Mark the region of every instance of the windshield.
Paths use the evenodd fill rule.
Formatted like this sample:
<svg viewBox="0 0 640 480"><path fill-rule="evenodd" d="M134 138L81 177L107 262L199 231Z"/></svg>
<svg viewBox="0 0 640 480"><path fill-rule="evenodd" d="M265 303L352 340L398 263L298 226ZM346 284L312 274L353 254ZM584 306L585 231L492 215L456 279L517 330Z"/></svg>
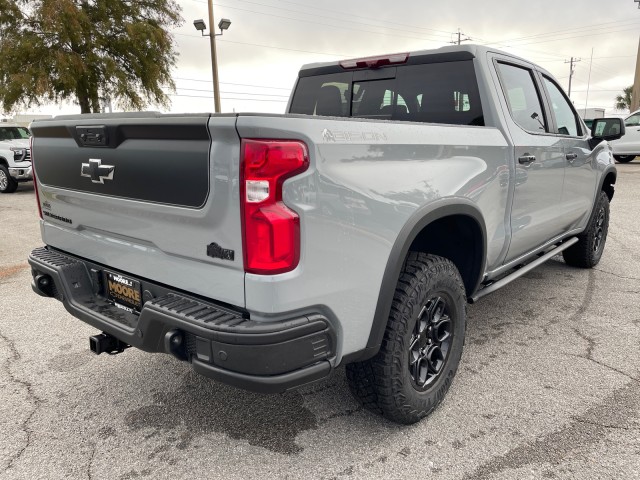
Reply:
<svg viewBox="0 0 640 480"><path fill-rule="evenodd" d="M26 139L30 139L30 133L28 129L24 127L0 127L0 141L5 140Z"/></svg>

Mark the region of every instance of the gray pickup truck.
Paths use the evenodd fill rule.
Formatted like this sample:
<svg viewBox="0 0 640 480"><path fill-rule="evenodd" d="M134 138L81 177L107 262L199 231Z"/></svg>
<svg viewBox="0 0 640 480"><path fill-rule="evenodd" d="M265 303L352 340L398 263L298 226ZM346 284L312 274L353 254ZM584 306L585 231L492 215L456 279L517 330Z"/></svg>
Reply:
<svg viewBox="0 0 640 480"><path fill-rule="evenodd" d="M89 339L93 352L118 353L131 346L150 352L165 352L190 363L195 372L234 386L264 392L281 392L322 379L343 363L353 393L366 408L397 422L412 423L429 414L447 394L460 360L465 336L466 306L561 252L569 265L588 268L597 264L603 252L617 173L608 140L619 138L625 130L620 119L597 119L589 133L560 86L548 72L522 59L475 45L303 66L285 114L221 114L165 115L150 113L68 116L32 123L33 155L44 245L29 256L35 292L58 299L72 315L104 332Z"/></svg>

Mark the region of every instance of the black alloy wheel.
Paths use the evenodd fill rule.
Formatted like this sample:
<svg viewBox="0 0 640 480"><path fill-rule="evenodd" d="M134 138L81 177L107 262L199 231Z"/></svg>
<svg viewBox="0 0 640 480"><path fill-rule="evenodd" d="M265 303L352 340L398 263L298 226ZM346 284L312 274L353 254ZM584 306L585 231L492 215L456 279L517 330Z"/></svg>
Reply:
<svg viewBox="0 0 640 480"><path fill-rule="evenodd" d="M595 229L594 236L593 244L593 248L594 256L601 252L599 251L604 244L603 239L606 235L605 230L605 225L606 213L604 205L601 205L596 217Z"/></svg>
<svg viewBox="0 0 640 480"><path fill-rule="evenodd" d="M449 309L445 297L437 295L427 301L418 315L410 342L409 353L409 370L414 388L419 391L423 391L429 388L436 380L443 370L448 358L453 338L453 320L449 313Z"/></svg>
<svg viewBox="0 0 640 480"><path fill-rule="evenodd" d="M577 236L578 242L562 252L565 262L569 265L581 268L592 268L597 265L601 258L605 247L608 231L610 206L609 205L609 198L605 192L601 191L598 195L594 209L588 224L584 231Z"/></svg>

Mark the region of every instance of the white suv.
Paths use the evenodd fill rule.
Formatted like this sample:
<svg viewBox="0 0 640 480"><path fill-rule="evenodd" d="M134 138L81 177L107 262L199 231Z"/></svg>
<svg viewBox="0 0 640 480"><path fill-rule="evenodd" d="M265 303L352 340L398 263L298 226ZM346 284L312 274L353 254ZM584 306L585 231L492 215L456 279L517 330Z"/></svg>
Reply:
<svg viewBox="0 0 640 480"><path fill-rule="evenodd" d="M13 193L17 188L18 183L32 180L32 170L30 146L30 131L25 127L13 124L0 124L0 193Z"/></svg>
<svg viewBox="0 0 640 480"><path fill-rule="evenodd" d="M632 161L636 156L640 156L640 110L637 110L625 119L625 123L626 131L624 136L618 140L610 142L612 146L614 157L619 163L626 163Z"/></svg>

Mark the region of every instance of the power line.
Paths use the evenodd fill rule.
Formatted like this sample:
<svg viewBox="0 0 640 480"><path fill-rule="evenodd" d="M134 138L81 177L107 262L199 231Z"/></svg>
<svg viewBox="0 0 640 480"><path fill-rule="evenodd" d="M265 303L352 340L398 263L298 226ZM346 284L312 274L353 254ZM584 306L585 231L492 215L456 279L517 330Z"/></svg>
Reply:
<svg viewBox="0 0 640 480"><path fill-rule="evenodd" d="M303 53L308 53L331 56L334 57L341 57L358 56L353 54L335 53L322 52L288 48L284 47L280 47L271 45L260 44L247 42L233 41L222 39L218 39L217 42L231 43L236 44L254 46L273 49L281 50L298 52ZM197 35L186 34L182 33L174 32L174 35L196 38L200 39L201 37Z"/></svg>
<svg viewBox="0 0 640 480"><path fill-rule="evenodd" d="M323 18L338 21L347 22L351 24L355 24L360 25L399 31L406 32L406 28L401 29L397 28L389 27L385 25L379 25L355 21L352 19L356 16L350 15L348 20L343 20L340 18L336 18L335 14L331 16L321 15L314 13L309 13L298 10L293 10L257 2L248 0L236 0L244 3L271 8L277 10L311 16L318 18ZM407 25L402 25L405 27L409 26L411 28L421 28ZM422 34L422 32L409 32L414 33ZM429 30L437 32L436 30L426 29ZM443 36L445 32L442 34L437 34Z"/></svg>
<svg viewBox="0 0 640 480"><path fill-rule="evenodd" d="M436 38L420 37L396 34L397 33L387 33L375 31L352 28L344 26L325 23L312 21L310 20L291 17L245 9L227 5L217 4L218 6L235 10L240 11L277 18L296 21L304 23L309 23L317 25L321 25L339 29L349 30L386 36L400 37L413 39L442 42L442 38ZM200 0L191 0L198 3L205 3ZM372 25L376 28L380 26Z"/></svg>
<svg viewBox="0 0 640 480"><path fill-rule="evenodd" d="M523 45L530 45L544 43L554 42L559 41L563 41L571 39L590 37L615 34L623 32L632 31L637 31L637 28L626 28L628 29L614 30L606 32L596 33L592 33L581 35L572 36L552 39L539 41L535 42L530 42L516 45L516 47Z"/></svg>
<svg viewBox="0 0 640 480"><path fill-rule="evenodd" d="M266 94L264 93L245 92L229 91L220 91L220 93L228 94L241 95L250 95L272 97L289 98L289 95ZM211 90L197 89L188 88L180 87L176 87L177 90L181 90L201 92L208 92Z"/></svg>
<svg viewBox="0 0 640 480"><path fill-rule="evenodd" d="M272 94L263 93L259 92L253 92L231 91L221 91L220 93L228 94L241 95L248 95L261 96L272 97L289 98L290 95ZM180 90L200 92L211 92L211 89L200 89L183 87L177 86L175 90ZM169 89L167 85L162 88Z"/></svg>
<svg viewBox="0 0 640 480"><path fill-rule="evenodd" d="M279 103L288 103L288 100L268 99L259 99L243 98L225 97L221 97L221 99L226 100L250 101L274 102ZM175 97L201 98L206 98L210 99L213 98L213 95L208 96L200 95L173 94L172 94L167 94L168 96Z"/></svg>
<svg viewBox="0 0 640 480"><path fill-rule="evenodd" d="M227 82L218 82L221 84L239 86L254 87L258 88L275 89L286 90L290 91L292 87L279 87L269 86L250 84L237 83ZM179 77L174 77L174 79L184 81L194 81L201 82L212 83L212 80L198 79Z"/></svg>
<svg viewBox="0 0 640 480"><path fill-rule="evenodd" d="M412 28L420 30L430 31L439 33L449 35L448 31L432 29L415 25L408 24L395 22L385 19L383 23L389 24ZM295 2L284 0L275 0L281 3L286 3L296 5L301 7L306 8L317 10L326 11L335 14L335 10L324 8L312 6L306 6ZM343 14L347 14L350 18L360 18L368 20L378 21L378 19L371 17L367 17L346 12L343 12Z"/></svg>
<svg viewBox="0 0 640 480"><path fill-rule="evenodd" d="M524 40L539 38L547 36L555 36L568 33L579 33L576 31L604 29L622 26L626 26L626 24L634 24L638 22L636 20L621 19L621 20L602 23L585 25L568 29L557 30L548 32L526 36L500 40L495 42L490 42L490 44L494 44ZM612 25L607 27L606 25Z"/></svg>

